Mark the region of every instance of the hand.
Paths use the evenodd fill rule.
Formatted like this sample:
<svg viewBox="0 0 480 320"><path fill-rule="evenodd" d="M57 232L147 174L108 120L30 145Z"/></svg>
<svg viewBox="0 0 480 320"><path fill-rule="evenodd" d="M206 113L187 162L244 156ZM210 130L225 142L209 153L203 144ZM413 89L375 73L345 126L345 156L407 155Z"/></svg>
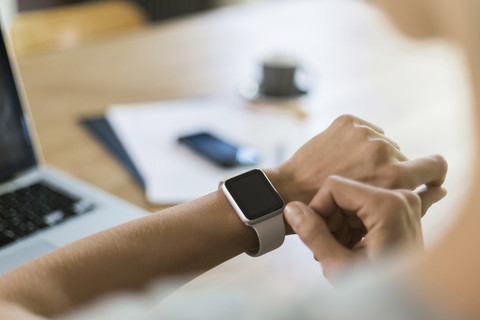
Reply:
<svg viewBox="0 0 480 320"><path fill-rule="evenodd" d="M418 192L414 192L407 190L390 190L376 187L335 176L330 176L325 182L322 188L308 206L300 202L293 202L288 204L285 210L285 218L306 245L313 251L315 259L320 262L327 277L332 277L359 257L374 259L389 249L407 247L412 248L423 248L423 238L420 223L420 219L431 205L445 196L446 192L443 188L436 186L430 186Z"/></svg>
<svg viewBox="0 0 480 320"><path fill-rule="evenodd" d="M417 186L424 184L433 185L440 185L444 182L447 165L444 159L440 156L432 156L410 161L401 153L397 144L389 138L385 136L383 130L374 125L350 115L343 115L335 120L329 128L312 139L303 146L287 161L275 169L265 171L286 202L293 201L310 202L315 194L322 186L326 178L331 175L337 175L378 186L391 189L408 189L412 190Z"/></svg>

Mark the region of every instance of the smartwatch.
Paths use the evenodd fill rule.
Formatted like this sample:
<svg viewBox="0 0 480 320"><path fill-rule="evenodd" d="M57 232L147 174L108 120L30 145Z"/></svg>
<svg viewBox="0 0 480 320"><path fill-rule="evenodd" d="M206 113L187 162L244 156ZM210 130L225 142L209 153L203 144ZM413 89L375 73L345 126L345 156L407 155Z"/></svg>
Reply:
<svg viewBox="0 0 480 320"><path fill-rule="evenodd" d="M252 256L260 256L281 246L284 241L285 235L285 227L283 219L283 214L285 203L274 187L268 179L264 172L258 169L254 169L229 179L221 184L221 189L241 220L248 226L253 228L258 236L259 244L258 248L249 249L246 253Z"/></svg>

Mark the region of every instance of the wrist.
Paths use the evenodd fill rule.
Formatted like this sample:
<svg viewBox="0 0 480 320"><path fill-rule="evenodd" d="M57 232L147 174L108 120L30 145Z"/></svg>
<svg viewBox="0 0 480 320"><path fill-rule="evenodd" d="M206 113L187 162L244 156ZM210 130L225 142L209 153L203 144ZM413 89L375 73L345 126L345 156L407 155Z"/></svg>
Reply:
<svg viewBox="0 0 480 320"><path fill-rule="evenodd" d="M222 224L221 230L228 230L228 235L229 233L232 238L229 240L236 244L241 249L241 253L258 246L258 238L255 232L252 228L248 227L242 222L222 191L223 190L219 189L214 193L215 198L217 199L216 202L223 210L219 210L224 213L224 218L220 219L224 221Z"/></svg>
<svg viewBox="0 0 480 320"><path fill-rule="evenodd" d="M267 169L262 169L262 170L268 178L277 191L282 197L286 203L290 202L292 197L292 192L289 187L288 180L291 180L278 168L271 168Z"/></svg>
<svg viewBox="0 0 480 320"><path fill-rule="evenodd" d="M311 194L307 189L305 183L303 184L299 181L295 174L294 174L287 169L282 167L274 167L276 168L263 169L264 172L282 198L287 203L294 201L300 201L308 204L310 202Z"/></svg>

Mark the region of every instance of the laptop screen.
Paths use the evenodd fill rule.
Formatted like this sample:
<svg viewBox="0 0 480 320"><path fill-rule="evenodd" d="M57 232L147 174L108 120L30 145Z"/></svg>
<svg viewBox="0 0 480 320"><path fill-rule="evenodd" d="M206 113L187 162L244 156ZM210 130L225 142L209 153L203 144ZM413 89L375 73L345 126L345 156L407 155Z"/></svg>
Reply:
<svg viewBox="0 0 480 320"><path fill-rule="evenodd" d="M0 27L0 35L1 39L0 48L0 183L11 178L17 173L35 165L36 161L28 131L24 115L16 87L12 70L5 45L4 36Z"/></svg>

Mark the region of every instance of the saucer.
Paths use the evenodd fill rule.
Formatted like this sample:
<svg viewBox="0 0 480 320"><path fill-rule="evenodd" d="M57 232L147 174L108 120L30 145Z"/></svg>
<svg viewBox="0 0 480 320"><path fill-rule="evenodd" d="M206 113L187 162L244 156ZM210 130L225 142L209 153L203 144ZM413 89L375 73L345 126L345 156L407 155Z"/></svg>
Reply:
<svg viewBox="0 0 480 320"><path fill-rule="evenodd" d="M288 100L297 99L304 96L308 94L308 88L301 88L297 85L294 92L292 94L283 96L275 95L267 95L262 92L261 82L251 79L243 81L239 84L238 89L239 92L242 97L250 101L264 100L268 100L283 101Z"/></svg>

